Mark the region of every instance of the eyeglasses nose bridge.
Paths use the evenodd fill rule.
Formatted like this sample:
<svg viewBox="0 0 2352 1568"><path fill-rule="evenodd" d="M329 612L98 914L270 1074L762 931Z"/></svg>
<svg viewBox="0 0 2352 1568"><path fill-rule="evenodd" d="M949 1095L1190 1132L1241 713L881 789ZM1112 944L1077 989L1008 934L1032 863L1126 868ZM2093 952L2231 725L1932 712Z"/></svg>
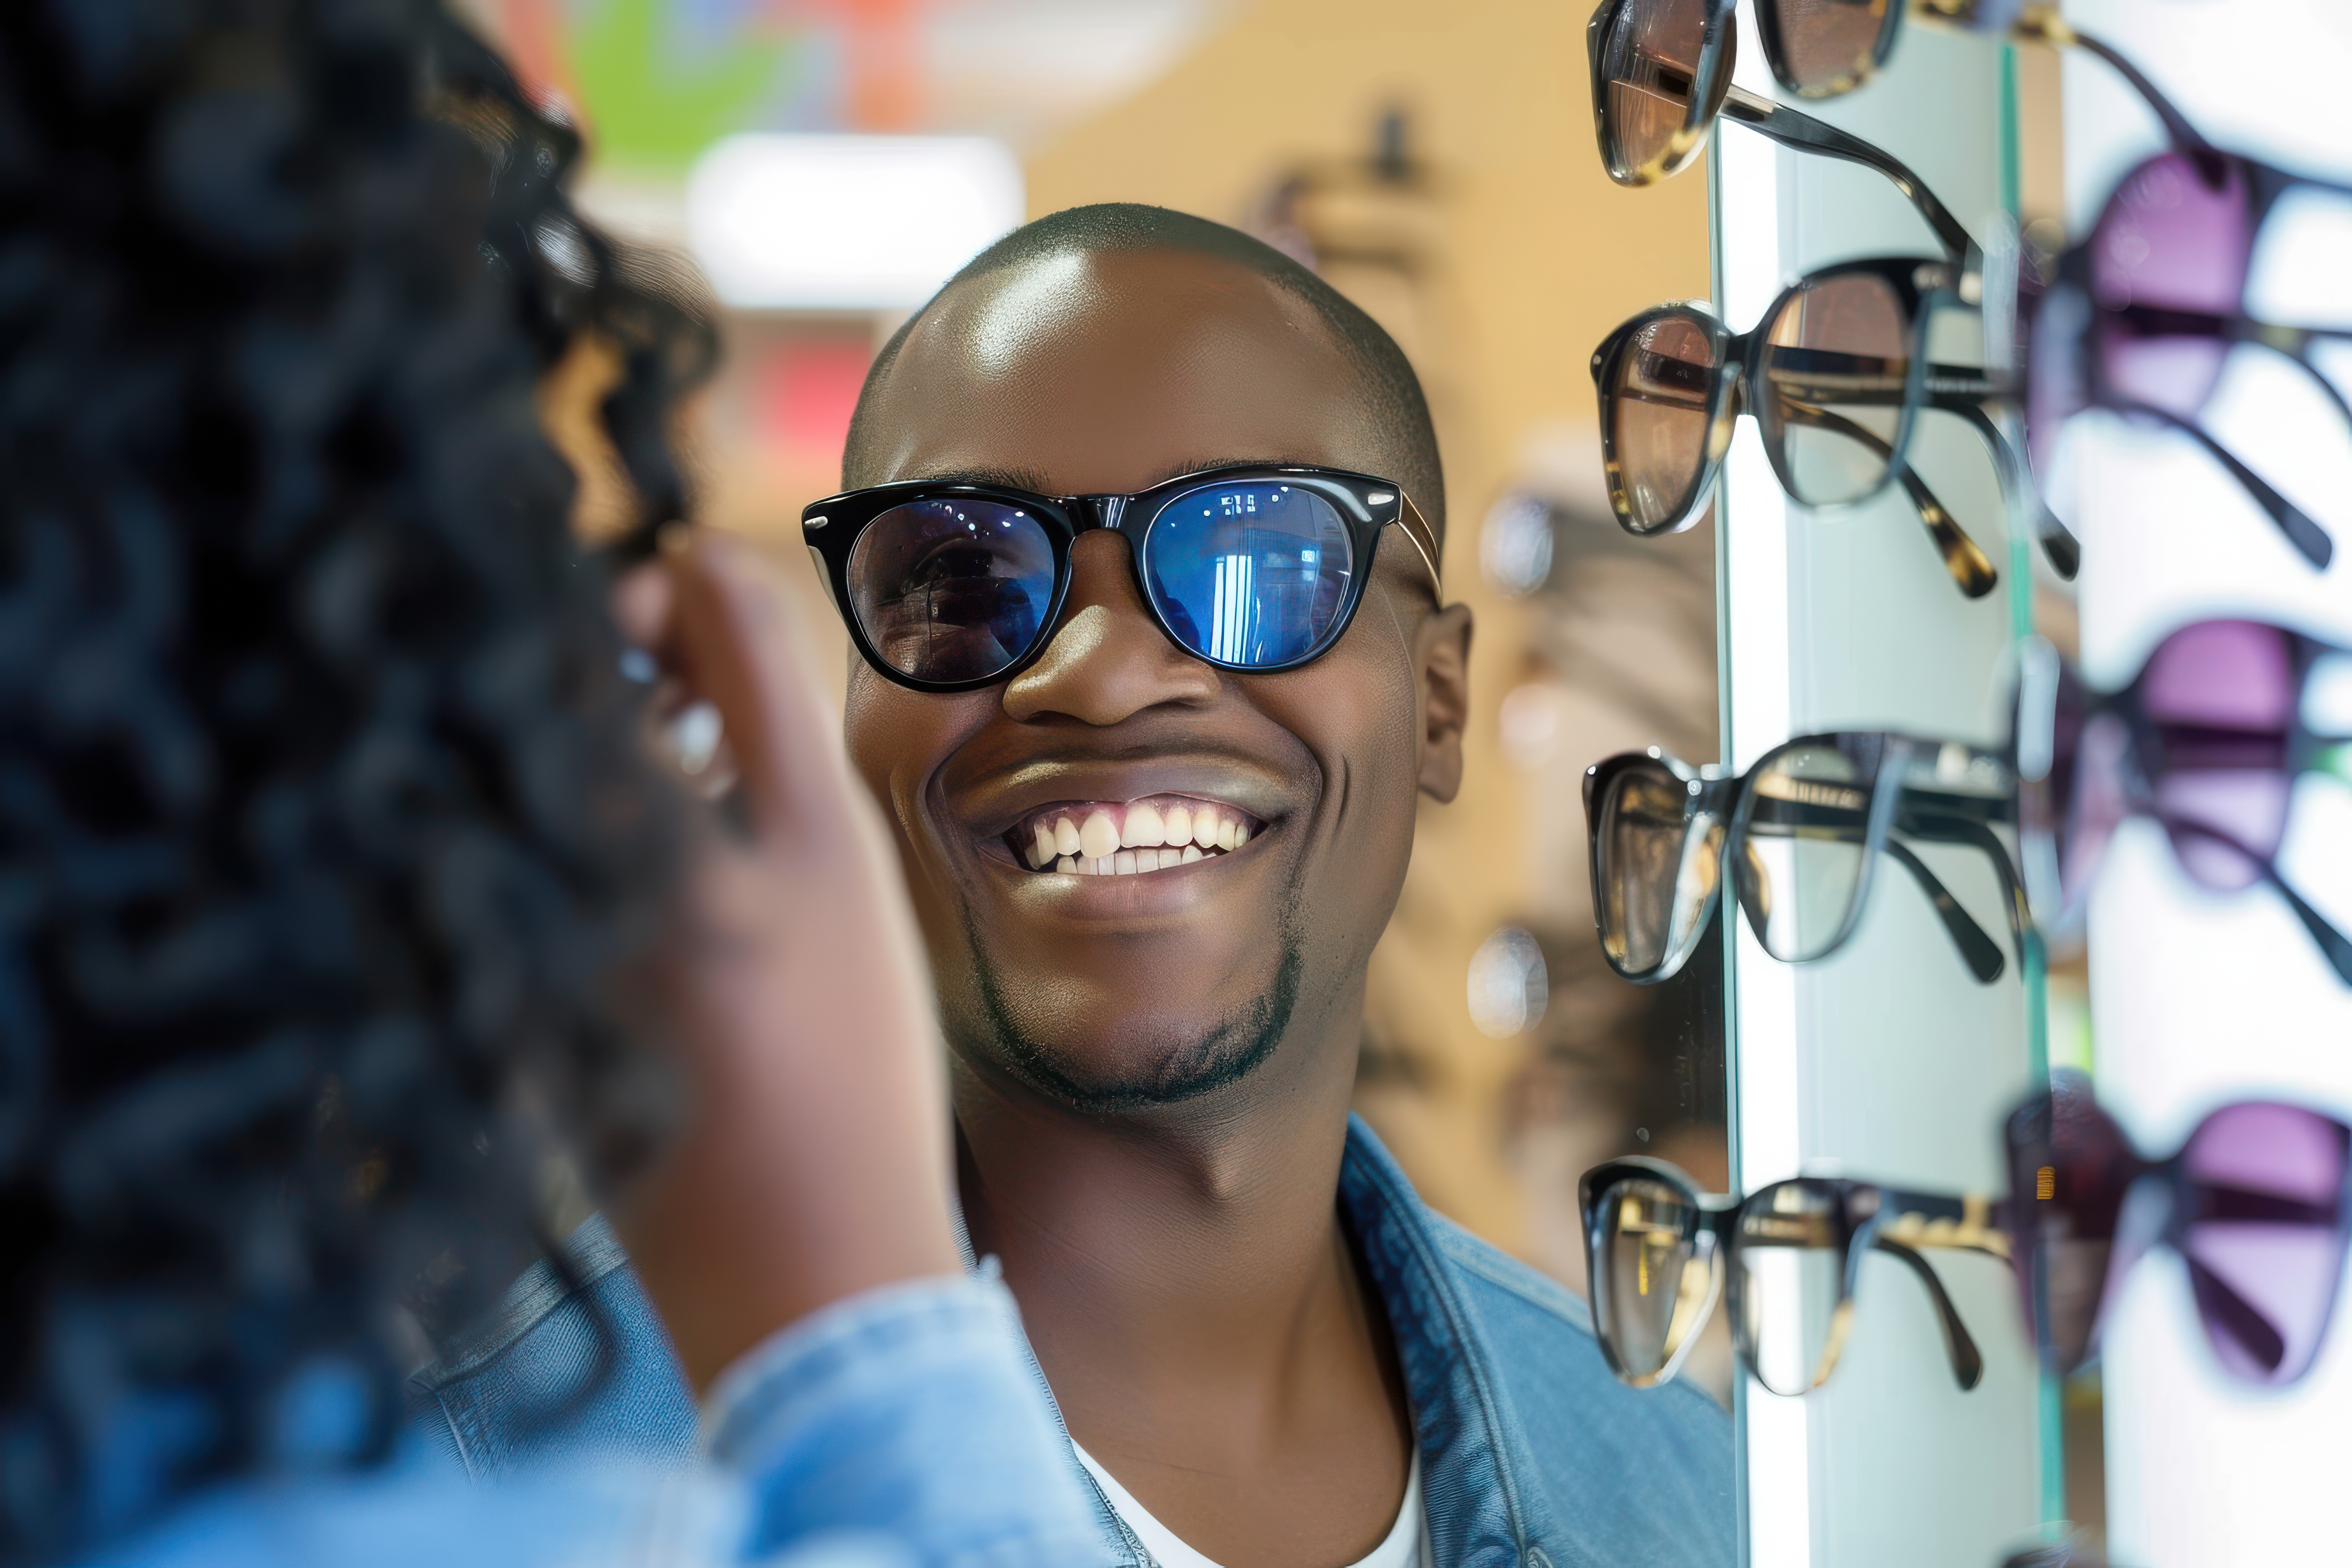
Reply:
<svg viewBox="0 0 2352 1568"><path fill-rule="evenodd" d="M1748 384L1744 364L1735 360L1724 366L1724 385L1720 395L1719 412L1708 431L1706 462L1721 463L1735 435L1737 419L1748 404Z"/></svg>
<svg viewBox="0 0 2352 1568"><path fill-rule="evenodd" d="M1097 530L1118 530L1129 502L1130 497L1115 494L1090 494L1072 498L1070 508L1077 532L1084 532Z"/></svg>

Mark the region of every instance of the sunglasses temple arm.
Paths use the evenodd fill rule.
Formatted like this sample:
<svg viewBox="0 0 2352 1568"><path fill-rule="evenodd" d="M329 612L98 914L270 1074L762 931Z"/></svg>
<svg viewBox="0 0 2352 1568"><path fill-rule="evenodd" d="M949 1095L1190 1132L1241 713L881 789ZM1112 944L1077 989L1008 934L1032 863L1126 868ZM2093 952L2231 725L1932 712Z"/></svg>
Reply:
<svg viewBox="0 0 2352 1568"><path fill-rule="evenodd" d="M1721 114L1789 147L1863 164L1887 178L1914 205L1955 262L1969 257L1975 245L1970 235L1906 165L1871 143L1736 85L1727 89Z"/></svg>
<svg viewBox="0 0 2352 1568"><path fill-rule="evenodd" d="M2286 1357L2286 1342L2274 1324L2258 1309L2200 1259L2183 1252L2200 1310L2210 1327L2218 1327L2268 1372L2275 1373Z"/></svg>
<svg viewBox="0 0 2352 1568"><path fill-rule="evenodd" d="M1984 597L1999 582L1997 571L1981 550L1908 465L1895 462L1893 468L1953 580L1967 598ZM1866 426L1822 407L1784 400L1781 409L1783 418L1850 439L1885 461L1893 462L1893 447Z"/></svg>
<svg viewBox="0 0 2352 1568"><path fill-rule="evenodd" d="M2265 869L2269 879L2284 897L2315 942L2343 984L2352 987L2352 942L2287 884L2273 867L2266 865Z"/></svg>
<svg viewBox="0 0 2352 1568"><path fill-rule="evenodd" d="M2287 539L2315 568L2325 569L2332 559L2335 544L2328 534L2193 421L2152 405L2136 402L2118 402L2107 405L2121 414L2144 416L2183 432L2202 446L2264 510Z"/></svg>
<svg viewBox="0 0 2352 1568"><path fill-rule="evenodd" d="M1400 514L1397 521L1428 573L1433 595L1441 606L1444 603L1442 578L1437 559L1439 548L1433 531L1409 497L1400 493Z"/></svg>
<svg viewBox="0 0 2352 1568"><path fill-rule="evenodd" d="M1991 984L2002 974L2006 963L2000 950L1933 873L1907 847L1889 837L1883 848L1905 866L1927 894L1971 973L1981 984Z"/></svg>
<svg viewBox="0 0 2352 1568"><path fill-rule="evenodd" d="M1874 1248L1895 1257L1911 1269L1927 1289L1935 1307L1953 1373L1960 1390L1974 1390L1983 1374L1983 1356L1932 1266L1912 1247L1886 1237L1877 1237L1871 1242Z"/></svg>
<svg viewBox="0 0 2352 1568"><path fill-rule="evenodd" d="M1968 816L1925 811L1914 816L1898 816L1896 826L1913 837L1936 842L1958 842L1977 848L1990 859L2000 885L2010 931L2021 952L2025 931L2032 925L2031 906L2007 847L1988 823Z"/></svg>
<svg viewBox="0 0 2352 1568"><path fill-rule="evenodd" d="M2337 411L2347 426L2352 427L2352 404L2312 356L2313 346L2319 342L2352 342L2352 328L2298 326L2277 323L2241 314L2220 317L2221 324L2214 334L2231 344L2246 344L2272 351L2287 358L2308 378Z"/></svg>
<svg viewBox="0 0 2352 1568"><path fill-rule="evenodd" d="M2249 321L2253 341L2286 354L2304 371L2343 417L2347 426L2352 426L2352 405L2311 356L2312 342L2322 337L2338 341L2352 337L2352 332L2310 329L2286 329Z"/></svg>
<svg viewBox="0 0 2352 1568"><path fill-rule="evenodd" d="M2263 879L2288 903L2344 984L2352 987L2352 942L2298 893L2281 875L2273 859L2252 851L2226 834L2205 824L2159 813L2158 820L2176 840L2183 833L2212 841L2255 867Z"/></svg>
<svg viewBox="0 0 2352 1568"><path fill-rule="evenodd" d="M2102 60L2125 79L2163 124L2168 139L2178 151L2211 152L2211 145L2142 71L2116 49L2098 37L2074 30L2059 15L2056 5L2032 5L2012 29L2012 37L2044 41L2057 46L2079 47Z"/></svg>
<svg viewBox="0 0 2352 1568"><path fill-rule="evenodd" d="M1930 405L1962 416L1976 429L1994 460L2005 500L2014 507L2021 497L2033 508L2035 530L2048 561L2064 580L2071 582L2077 576L2080 562L2080 542L2050 510L2032 487L2014 449L1986 412L1979 398L1966 395L1936 395ZM1930 367L1930 375L1943 374L1942 367Z"/></svg>

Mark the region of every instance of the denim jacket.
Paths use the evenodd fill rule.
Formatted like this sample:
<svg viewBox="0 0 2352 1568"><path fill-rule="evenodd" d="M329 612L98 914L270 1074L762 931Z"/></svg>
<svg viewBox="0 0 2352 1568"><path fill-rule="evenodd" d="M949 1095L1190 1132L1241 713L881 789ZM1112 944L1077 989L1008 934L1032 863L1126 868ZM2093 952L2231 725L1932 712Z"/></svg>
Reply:
<svg viewBox="0 0 2352 1568"><path fill-rule="evenodd" d="M558 1404L510 1407L553 1409L573 1433L545 1426L507 1449L436 1447L429 1429L383 1468L339 1477L282 1475L194 1498L145 1534L101 1548L85 1563L179 1568L719 1568L755 1562L779 1568L1029 1568L1085 1559L1098 1538L1093 1492L1067 1474L1067 1438L1039 1389L1009 1292L989 1278L917 1280L857 1294L780 1331L730 1366L698 1411L642 1297L613 1349L619 1375L566 1411L559 1397L596 1362L596 1340L566 1341L568 1292L532 1290L552 1273L529 1279L511 1300L527 1317L525 1340L457 1364L457 1381L514 1395L495 1372L547 1373ZM576 1250L610 1251L609 1289L635 1287L601 1227ZM471 1485L465 1469L499 1471L499 1485Z"/></svg>
<svg viewBox="0 0 2352 1568"><path fill-rule="evenodd" d="M1644 1392L1617 1383L1601 1359L1582 1300L1429 1210L1368 1126L1351 1118L1340 1178L1340 1203L1389 1317L1422 1454L1430 1537L1438 1568L1731 1568L1738 1559L1730 1421L1706 1394L1681 1383ZM695 1429L694 1407L658 1321L608 1236L595 1231L583 1243L590 1264L572 1290L556 1289L552 1270L525 1279L506 1319L488 1337L415 1381L454 1450L475 1473L494 1473L528 1458L618 1450L650 1458L687 1457ZM1089 1568L1148 1568L1149 1558L1078 1464L1063 1435L1067 1468L1091 1499L1096 1541L1079 1560ZM579 1384L593 1356L591 1326L599 1312L615 1328L614 1363L604 1385L572 1409L533 1427L525 1415Z"/></svg>

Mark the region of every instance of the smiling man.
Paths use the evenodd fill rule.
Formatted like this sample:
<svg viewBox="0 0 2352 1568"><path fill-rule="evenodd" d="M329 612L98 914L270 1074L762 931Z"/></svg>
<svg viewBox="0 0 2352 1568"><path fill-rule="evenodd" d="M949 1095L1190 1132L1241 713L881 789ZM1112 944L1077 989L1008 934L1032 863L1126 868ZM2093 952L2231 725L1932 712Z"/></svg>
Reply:
<svg viewBox="0 0 2352 1568"><path fill-rule="evenodd" d="M951 1063L961 1194L974 1258L997 1258L1101 1508L1101 1563L1182 1568L1727 1565L1737 1557L1729 1423L1707 1396L1684 1385L1636 1392L1610 1376L1577 1298L1428 1211L1368 1129L1349 1118L1368 963L1406 875L1419 799L1451 800L1461 778L1470 616L1440 591L1443 473L1419 384L1390 338L1310 272L1234 230L1156 208L1101 205L1040 219L981 255L898 334L871 372L848 440L845 493L809 508L803 530L855 644L845 721L849 752L893 825L930 953ZM506 1454L550 1445L514 1437L519 1393L576 1378L585 1293L625 1325L620 1395L592 1403L573 1425L598 1441L672 1442L691 1422L646 1391L670 1374L625 1270L601 1254L569 1295L542 1281L488 1342L428 1376L462 1450Z"/></svg>
<svg viewBox="0 0 2352 1568"><path fill-rule="evenodd" d="M844 463L850 492L811 508L807 533L856 646L845 721L851 756L894 822L931 954L952 1062L963 1203L975 1253L999 1258L1075 1441L1119 1521L1165 1564L1322 1568L1370 1562L1729 1563L1734 1552L1728 1427L1718 1409L1686 1388L1639 1394L1609 1377L1576 1300L1431 1214L1349 1110L1369 959L1406 875L1419 797L1451 800L1461 778L1470 616L1439 594L1443 475L1424 400L1402 354L1370 320L1288 258L1230 229L1160 209L1103 205L1041 219L981 256L896 338L868 377Z"/></svg>

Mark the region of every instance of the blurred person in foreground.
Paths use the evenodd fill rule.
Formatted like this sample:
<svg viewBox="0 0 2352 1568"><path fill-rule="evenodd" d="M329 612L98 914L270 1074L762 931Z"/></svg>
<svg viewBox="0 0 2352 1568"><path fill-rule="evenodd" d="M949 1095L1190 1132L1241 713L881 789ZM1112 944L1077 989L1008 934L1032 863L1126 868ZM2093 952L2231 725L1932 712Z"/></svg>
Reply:
<svg viewBox="0 0 2352 1568"><path fill-rule="evenodd" d="M1041 1564L1069 1560L1090 1526L1001 1284L960 1271L950 1226L944 1096L919 952L880 824L848 776L781 594L742 550L686 537L668 425L713 354L708 329L575 218L561 189L577 144L432 0L279 0L103 6L56 0L0 14L0 1561L206 1563L874 1563ZM538 1184L560 1156L607 1199L676 1348L671 1383L702 1393L705 1464L670 1476L614 1459L476 1484L412 1423L404 1374L491 1302L541 1237ZM542 431L533 402L561 356L593 340L621 366L600 417L645 528L672 526L661 562L619 575L573 538L574 474ZM658 670L722 716L740 783L721 811L657 761L648 716ZM520 1419L546 1425L622 1387L630 1322L591 1313L575 1379Z"/></svg>
<svg viewBox="0 0 2352 1568"><path fill-rule="evenodd" d="M1456 1563L1727 1565L1736 1558L1731 1431L1703 1393L1628 1390L1610 1375L1581 1303L1559 1285L1432 1213L1361 1121L1351 1118L1369 957L1399 898L1421 800L1456 794L1467 711L1467 611L1444 603L1436 567L1444 483L1428 411L1411 365L1379 326L1283 255L1238 232L1161 208L1075 208L1032 223L977 257L897 335L871 371L849 435L849 493L811 508L844 534L895 499L887 485L988 485L1003 499L895 501L905 528L839 545L879 564L852 581L877 658L991 658L991 678L922 690L854 659L845 711L849 755L892 821L939 985L971 1252L999 1260L1098 1501L1097 1563L1163 1568L1455 1568ZM1353 620L1338 620L1337 534L1299 540L1264 521L1297 488L1352 483L1393 510L1360 559ZM1041 507L1162 520L1140 544L1097 526L1070 544L1066 595L1053 617L1025 618L1056 563L1022 546L1021 521ZM541 1368L489 1396L462 1370L441 1384L454 1412L510 1434L505 1409L561 1364L569 1306L543 1304L514 1346ZM1251 626L1311 653L1235 668ZM1179 640L1226 628L1223 665Z"/></svg>

